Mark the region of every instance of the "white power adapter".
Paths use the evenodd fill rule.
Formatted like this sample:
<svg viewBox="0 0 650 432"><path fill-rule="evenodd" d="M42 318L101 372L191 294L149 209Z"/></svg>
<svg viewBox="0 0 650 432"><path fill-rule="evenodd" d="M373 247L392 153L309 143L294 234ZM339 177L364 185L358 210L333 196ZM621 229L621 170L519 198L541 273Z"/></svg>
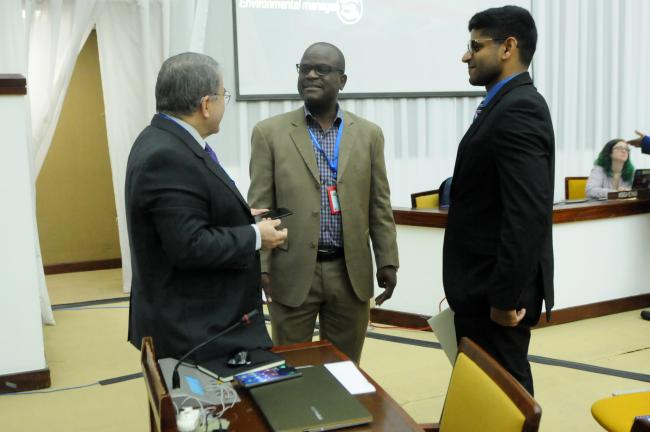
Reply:
<svg viewBox="0 0 650 432"><path fill-rule="evenodd" d="M179 432L194 432L199 425L200 421L200 410L192 407L183 407L177 416L177 427Z"/></svg>

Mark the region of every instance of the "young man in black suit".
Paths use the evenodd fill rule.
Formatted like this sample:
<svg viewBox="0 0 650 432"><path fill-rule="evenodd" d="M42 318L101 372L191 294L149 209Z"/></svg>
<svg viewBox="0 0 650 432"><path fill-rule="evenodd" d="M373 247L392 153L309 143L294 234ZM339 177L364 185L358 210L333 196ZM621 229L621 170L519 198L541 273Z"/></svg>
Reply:
<svg viewBox="0 0 650 432"><path fill-rule="evenodd" d="M467 64L470 84L486 87L488 94L479 106L474 120L459 145L451 187L451 200L443 252L443 281L448 302L454 311L457 339L467 335L493 356L533 395L533 382L527 355L530 338L530 328L539 321L544 300L548 315L553 305L552 209L554 181L554 135L550 114L544 98L537 92L527 71L536 47L537 34L534 20L527 10L512 6L485 10L473 16L469 23L470 40L462 61Z"/></svg>
<svg viewBox="0 0 650 432"><path fill-rule="evenodd" d="M252 216L263 210L250 209L234 183L219 163L215 153L205 141L208 136L217 133L229 95L223 86L223 79L218 63L204 54L184 53L169 58L162 65L156 84L156 107L158 112L133 144L127 166L125 197L133 273L129 317L129 340L139 349L143 336L152 336L158 357L179 357L210 337L242 319L243 315L254 310L259 312L248 326L243 326L196 352L191 358L195 361L228 355L232 350L272 346L265 327L261 301L259 248L275 248L287 238L286 230L275 230L280 221L265 220L256 224Z"/></svg>

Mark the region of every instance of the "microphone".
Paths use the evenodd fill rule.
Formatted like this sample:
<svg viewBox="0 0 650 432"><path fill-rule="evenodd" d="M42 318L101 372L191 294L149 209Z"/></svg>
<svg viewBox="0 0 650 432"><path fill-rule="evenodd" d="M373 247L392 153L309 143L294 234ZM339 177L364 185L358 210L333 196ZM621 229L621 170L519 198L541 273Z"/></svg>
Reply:
<svg viewBox="0 0 650 432"><path fill-rule="evenodd" d="M232 325L193 348L180 358L177 362L173 370L172 379L172 388L176 389L180 387L180 381L178 369L182 362L190 355L199 349L212 342L216 339L242 325L247 325L251 323L250 319L258 314L258 310L255 309L243 315L241 319Z"/></svg>

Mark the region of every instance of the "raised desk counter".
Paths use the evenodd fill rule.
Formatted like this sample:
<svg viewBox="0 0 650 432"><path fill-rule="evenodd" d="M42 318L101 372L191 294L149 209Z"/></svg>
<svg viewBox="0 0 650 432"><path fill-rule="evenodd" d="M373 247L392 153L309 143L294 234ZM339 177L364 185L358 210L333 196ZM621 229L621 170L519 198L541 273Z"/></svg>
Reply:
<svg viewBox="0 0 650 432"><path fill-rule="evenodd" d="M650 199L626 199L624 200L600 201L591 201L579 203L560 203L554 206L553 219L554 224L602 219L650 213ZM424 227L445 228L447 220L447 210L435 209L413 209L396 207L393 211L396 224L401 225L420 226Z"/></svg>
<svg viewBox="0 0 650 432"><path fill-rule="evenodd" d="M576 203L559 203L553 207L553 228L555 271L555 304L552 323L560 323L650 306L650 199L625 199ZM416 327L426 326L423 319L438 310L438 304L444 297L442 282L442 248L448 211L437 209L424 209L394 208L400 259L397 287L392 298L383 307L372 309L372 321ZM540 325L546 324L543 317ZM377 294L382 291L376 287Z"/></svg>

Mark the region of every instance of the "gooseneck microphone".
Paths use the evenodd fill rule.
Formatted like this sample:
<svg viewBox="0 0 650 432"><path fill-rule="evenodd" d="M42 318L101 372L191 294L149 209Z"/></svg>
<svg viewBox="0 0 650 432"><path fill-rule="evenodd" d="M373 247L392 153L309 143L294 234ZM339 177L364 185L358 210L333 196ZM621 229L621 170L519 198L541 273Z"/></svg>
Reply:
<svg viewBox="0 0 650 432"><path fill-rule="evenodd" d="M245 314L244 314L240 320L193 348L180 358L177 362L173 370L172 379L172 388L176 389L180 387L180 381L178 369L182 362L190 355L199 349L212 342L218 338L240 326L250 324L250 319L258 314L258 310L255 309Z"/></svg>

